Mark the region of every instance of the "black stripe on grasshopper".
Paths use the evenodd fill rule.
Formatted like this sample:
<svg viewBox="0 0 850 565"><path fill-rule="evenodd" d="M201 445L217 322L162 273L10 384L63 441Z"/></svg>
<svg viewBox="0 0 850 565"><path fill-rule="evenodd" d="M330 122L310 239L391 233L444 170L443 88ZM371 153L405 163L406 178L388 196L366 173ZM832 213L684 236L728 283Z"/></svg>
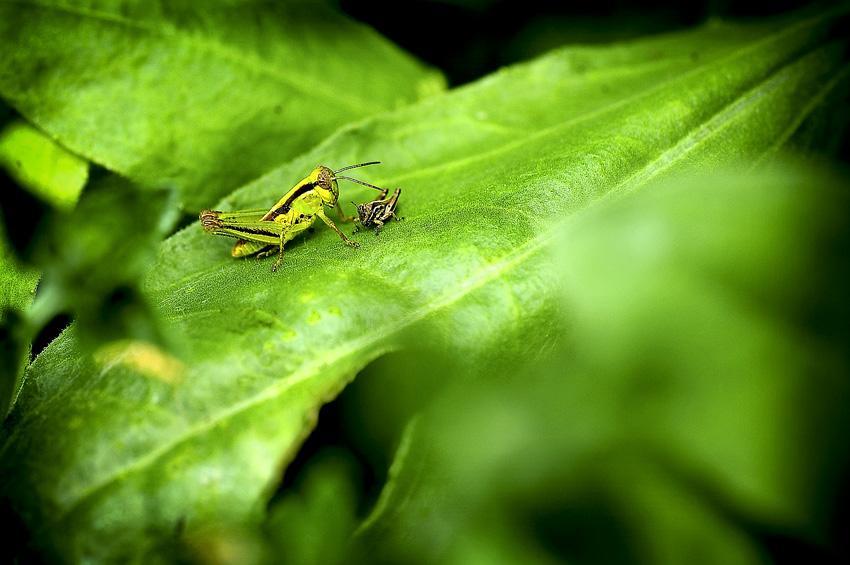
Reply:
<svg viewBox="0 0 850 565"><path fill-rule="evenodd" d="M390 217L400 220L405 218L396 216L395 212L401 192L401 188L397 188L394 193L390 198L385 198L388 192L388 189L383 189L379 197L372 201L362 204L356 204L352 201L358 212L358 217L354 219L356 227L353 233L357 233L362 226L364 228L375 224L375 234L378 235L379 230Z"/></svg>
<svg viewBox="0 0 850 565"><path fill-rule="evenodd" d="M316 189L316 183L308 183L291 192L284 203L271 209L262 220L274 220L277 216L290 212L292 203L298 198L307 192Z"/></svg>
<svg viewBox="0 0 850 565"><path fill-rule="evenodd" d="M258 228L252 228L230 225L229 229L233 231L245 234L256 235L266 235L270 236L277 237L277 235L274 231Z"/></svg>

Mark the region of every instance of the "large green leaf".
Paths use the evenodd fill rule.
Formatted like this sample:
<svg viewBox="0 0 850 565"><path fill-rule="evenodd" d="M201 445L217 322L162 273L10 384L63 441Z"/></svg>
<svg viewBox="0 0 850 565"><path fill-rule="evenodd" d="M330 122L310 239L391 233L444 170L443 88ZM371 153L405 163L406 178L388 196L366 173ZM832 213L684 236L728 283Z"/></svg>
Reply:
<svg viewBox="0 0 850 565"><path fill-rule="evenodd" d="M563 289L551 272L550 247L559 240L561 222L589 206L642 187L671 172L709 170L738 159L762 159L782 147L817 144L833 101L846 88L848 69L841 64L842 44L830 43L833 19L819 17L761 26L713 24L694 31L609 47L567 49L498 73L475 84L344 129L308 153L235 192L221 207L266 207L319 163L333 168L378 158L386 165L361 170L362 180L404 189L399 210L406 220L387 226L377 238L369 231L359 234L360 250L347 248L332 231L318 224L315 233L289 243L279 272L270 274L271 261L232 260L228 242L204 234L196 224L165 241L143 288L181 347L178 352L187 370L179 385L146 378L155 357L135 356L133 364L88 353L71 327L35 360L7 431L0 466L7 479L1 488L32 532L38 546L68 559L166 556L179 534L196 535L209 523L257 521L283 470L315 423L318 408L338 393L368 362L416 338L472 365L536 352L564 328ZM344 182L342 201L371 199L371 190Z"/></svg>
<svg viewBox="0 0 850 565"><path fill-rule="evenodd" d="M82 156L145 185L180 188L184 207L193 211L315 144L343 124L374 113L401 106L442 88L442 78L367 28L349 20L319 3L152 2L132 0L54 2L13 0L0 2L0 95L28 119Z"/></svg>

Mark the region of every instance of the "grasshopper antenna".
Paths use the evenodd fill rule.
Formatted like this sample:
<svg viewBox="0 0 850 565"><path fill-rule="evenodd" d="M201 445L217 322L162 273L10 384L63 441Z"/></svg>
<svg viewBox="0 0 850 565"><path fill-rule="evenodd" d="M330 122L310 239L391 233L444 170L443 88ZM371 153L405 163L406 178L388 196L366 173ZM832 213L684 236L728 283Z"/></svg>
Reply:
<svg viewBox="0 0 850 565"><path fill-rule="evenodd" d="M377 186L346 176L334 176L333 179L335 180L339 179L343 179L358 183L365 186L373 188L377 190L382 191L383 189Z"/></svg>
<svg viewBox="0 0 850 565"><path fill-rule="evenodd" d="M376 164L380 164L380 161L372 161L374 162L369 162L348 166L340 169L336 171L334 171L334 174L344 171L356 168L372 165Z"/></svg>
<svg viewBox="0 0 850 565"><path fill-rule="evenodd" d="M374 185L349 177L345 176L338 176L337 173L351 169L370 165L379 164L379 161L375 161L373 162L368 162L350 166L345 167L334 172L333 180L342 179L348 180L359 184L373 188L380 191L383 189Z"/></svg>

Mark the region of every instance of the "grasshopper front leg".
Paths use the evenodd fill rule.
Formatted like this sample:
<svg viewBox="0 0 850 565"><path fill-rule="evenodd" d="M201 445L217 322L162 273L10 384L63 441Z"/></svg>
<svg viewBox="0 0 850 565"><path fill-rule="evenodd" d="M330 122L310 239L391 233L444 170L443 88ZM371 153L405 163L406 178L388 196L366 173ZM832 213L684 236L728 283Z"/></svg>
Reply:
<svg viewBox="0 0 850 565"><path fill-rule="evenodd" d="M405 219L402 217L398 217L393 211L389 210L385 210L383 218L374 218L373 221L376 225L375 230L375 234L377 237L380 228L384 227L385 223L383 220L387 220L391 217L397 221Z"/></svg>
<svg viewBox="0 0 850 565"><path fill-rule="evenodd" d="M354 216L350 217L346 216L343 211L339 203L338 201L335 206L336 209L341 222L348 222L355 218ZM328 224L331 225L333 228L333 224Z"/></svg>
<svg viewBox="0 0 850 565"><path fill-rule="evenodd" d="M347 244L356 248L359 248L359 243L349 240L335 225L324 213L320 208L316 213L323 221L327 225L335 231L343 240Z"/></svg>

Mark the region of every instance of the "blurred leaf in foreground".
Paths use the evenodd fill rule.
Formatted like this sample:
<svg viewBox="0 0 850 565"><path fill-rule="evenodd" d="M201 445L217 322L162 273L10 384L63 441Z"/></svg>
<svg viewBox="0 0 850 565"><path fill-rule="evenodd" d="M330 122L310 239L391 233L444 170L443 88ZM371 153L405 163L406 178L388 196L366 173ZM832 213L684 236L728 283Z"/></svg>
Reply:
<svg viewBox="0 0 850 565"><path fill-rule="evenodd" d="M148 269L160 240L172 227L177 215L173 190L140 190L130 182L115 175L106 175L91 184L73 211L55 214L33 255L35 262L43 266L44 276L30 314L34 326L41 327L57 313L68 312L75 316L88 349L118 339L140 339L156 343L163 341L148 303L139 286L139 280Z"/></svg>
<svg viewBox="0 0 850 565"><path fill-rule="evenodd" d="M394 562L508 562L523 554L533 562L567 561L680 563L693 561L759 563L766 557L758 534L781 535L815 551L838 551L831 533L839 482L846 475L850 393L846 331L850 302L840 289L848 287L848 181L807 167L778 167L768 171L747 171L671 180L618 200L608 200L570 219L553 244L551 274L560 289L565 340L534 357L519 358L492 352L486 364L470 366L461 359L450 360L455 378L466 372L478 375L472 382L464 378L418 419L412 444L400 449L387 492L357 538L369 554ZM410 375L424 360L407 358L376 378L397 389L399 375ZM366 410L380 410L384 402L376 397Z"/></svg>
<svg viewBox="0 0 850 565"><path fill-rule="evenodd" d="M405 190L398 211L408 219L387 227L379 237L361 231L359 251L344 246L334 232L321 226L288 247L282 267L272 276L269 262L233 260L227 242L204 234L197 223L165 241L140 289L169 335L179 336L186 373L177 385L148 377L126 363L104 368L93 363L80 321L54 340L32 364L0 451L0 472L8 479L0 488L28 528L39 551L66 560L121 560L131 556L151 562L169 560L174 544L220 522L259 525L282 473L316 423L319 410L373 360L395 350L402 358L411 342L477 369L503 365L511 359L535 358L581 334L582 313L558 275L572 259L555 259L563 222L618 195L649 190L658 179L686 171L715 170L739 159L750 161L773 155L779 147L819 147L819 136L796 137L808 124L828 116L848 82L838 21L831 14L753 26L713 24L697 30L608 47L564 49L438 97L345 128L308 153L233 193L218 209L269 206L317 164L339 167L378 158L386 164L363 170L362 180ZM784 517L795 502L773 496L778 484L798 485L794 469L760 489L751 485L764 474L734 459L745 475L735 483L719 470L717 482L739 490L729 496L743 512ZM629 418L619 426L602 420L578 427L594 442L600 433L625 433ZM522 427L501 426L506 451L525 442ZM374 190L344 184L342 201L364 201ZM578 392L565 399L565 412L593 408ZM523 383L534 374L501 370L492 374ZM429 553L449 551L443 538L434 534ZM483 399L499 379L491 379L474 392ZM431 358L419 364L418 375L428 380ZM696 465L715 452L692 453ZM576 386L594 386L591 377L575 379ZM742 206L729 194L724 207ZM729 361L746 367L747 355ZM768 332L768 351L779 342Z"/></svg>

